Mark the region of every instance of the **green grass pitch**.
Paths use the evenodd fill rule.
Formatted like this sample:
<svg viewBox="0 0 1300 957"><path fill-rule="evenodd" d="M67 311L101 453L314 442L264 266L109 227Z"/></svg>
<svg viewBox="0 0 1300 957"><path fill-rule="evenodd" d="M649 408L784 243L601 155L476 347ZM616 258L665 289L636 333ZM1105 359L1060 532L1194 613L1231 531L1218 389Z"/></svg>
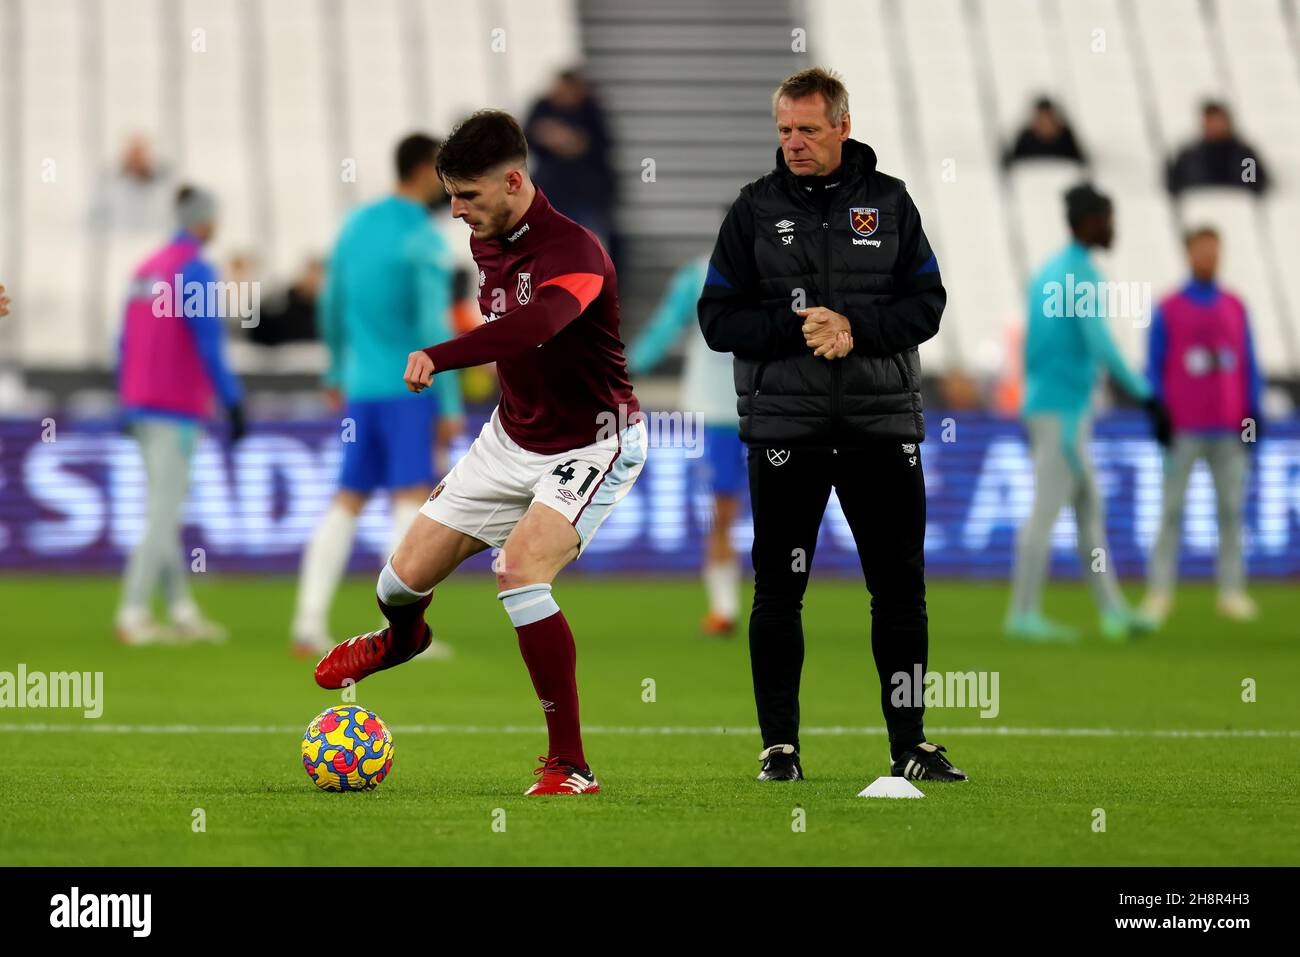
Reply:
<svg viewBox="0 0 1300 957"><path fill-rule="evenodd" d="M805 783L757 784L757 740L745 640L706 640L696 633L702 597L695 581L567 578L555 590L576 634L587 751L604 793L584 800L523 798L545 739L541 714L491 578L469 576L440 586L430 615L436 634L459 649L451 662L416 662L368 679L357 688L357 703L377 711L395 732L394 774L374 793L319 793L301 768L298 743L308 720L341 697L314 687L310 665L290 658L285 636L293 595L287 579L224 578L201 583L198 599L233 635L225 646L123 648L108 632L118 585L105 577L11 578L0 581L0 671L103 671L105 707L98 721L69 710L0 709L7 771L0 778L0 864L108 865L841 864L1251 865L1300 863L1300 647L1300 589L1281 583L1255 588L1264 616L1257 625L1229 625L1214 617L1212 591L1188 586L1166 631L1139 644L1115 645L1098 636L1090 602L1081 585L1053 585L1048 610L1089 630L1075 647L1037 647L1008 643L997 633L1007 594L1003 585L931 584L931 669L999 672L1000 714L983 720L975 710L931 709L926 725L973 780L963 785L923 784L924 801L865 800L855 794L887 769L864 591L857 582L815 580L807 597L803 706ZM340 637L377 626L370 580L348 580L333 616ZM1244 679L1254 679L1257 701L1243 702ZM654 702L643 701L644 679L654 680ZM1105 831L1094 830L1095 808L1105 812Z"/></svg>

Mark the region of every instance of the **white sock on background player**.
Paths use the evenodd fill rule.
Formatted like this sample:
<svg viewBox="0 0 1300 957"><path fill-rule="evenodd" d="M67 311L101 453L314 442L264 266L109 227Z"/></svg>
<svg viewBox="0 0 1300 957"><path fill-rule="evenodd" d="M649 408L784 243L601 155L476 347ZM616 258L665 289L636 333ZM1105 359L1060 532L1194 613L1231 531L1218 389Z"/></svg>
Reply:
<svg viewBox="0 0 1300 957"><path fill-rule="evenodd" d="M390 537L385 555L388 558L396 552L406 532L414 521L423 503L422 499L407 498L407 499L393 499L391 506L391 526Z"/></svg>
<svg viewBox="0 0 1300 957"><path fill-rule="evenodd" d="M709 602L710 611L719 617L734 622L739 615L739 598L740 574L738 561L734 560L719 562L711 562L705 565L703 576Z"/></svg>
<svg viewBox="0 0 1300 957"><path fill-rule="evenodd" d="M292 630L293 641L303 643L329 643L328 616L333 597L352 550L358 516L334 502L323 517L304 551L297 595L297 609Z"/></svg>

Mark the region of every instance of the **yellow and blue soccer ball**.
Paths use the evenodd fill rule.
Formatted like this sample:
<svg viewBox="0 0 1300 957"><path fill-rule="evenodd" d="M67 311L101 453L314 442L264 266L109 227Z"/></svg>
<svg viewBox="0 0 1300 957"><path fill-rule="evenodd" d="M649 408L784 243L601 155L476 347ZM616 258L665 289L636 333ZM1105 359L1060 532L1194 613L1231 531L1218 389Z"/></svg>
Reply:
<svg viewBox="0 0 1300 957"><path fill-rule="evenodd" d="M327 791L373 790L391 774L394 750L392 735L376 713L356 706L336 706L325 711L311 722L302 740L302 762L307 773L318 787Z"/></svg>

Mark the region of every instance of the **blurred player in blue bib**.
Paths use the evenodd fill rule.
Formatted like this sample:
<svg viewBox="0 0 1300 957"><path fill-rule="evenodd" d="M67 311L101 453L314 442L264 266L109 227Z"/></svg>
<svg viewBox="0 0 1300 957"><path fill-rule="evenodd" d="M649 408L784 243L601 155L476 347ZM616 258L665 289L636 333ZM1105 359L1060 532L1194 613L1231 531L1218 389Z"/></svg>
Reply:
<svg viewBox="0 0 1300 957"><path fill-rule="evenodd" d="M357 209L346 219L334 249L319 313L320 334L331 356L325 384L332 408L343 413L339 424L344 453L336 496L305 548L300 573L297 607L291 631L295 654L315 657L334 644L328 633L328 615L333 596L351 553L359 513L376 490L391 493L394 548L434 486L434 443L447 443L464 428L457 375L441 375L429 394L410 395L401 379L409 352L451 337L449 314L454 266L452 250L429 217L429 208L444 192L436 170L437 140L417 133L402 140L395 155L399 183L392 195ZM428 436L428 441L412 441L413 436Z"/></svg>

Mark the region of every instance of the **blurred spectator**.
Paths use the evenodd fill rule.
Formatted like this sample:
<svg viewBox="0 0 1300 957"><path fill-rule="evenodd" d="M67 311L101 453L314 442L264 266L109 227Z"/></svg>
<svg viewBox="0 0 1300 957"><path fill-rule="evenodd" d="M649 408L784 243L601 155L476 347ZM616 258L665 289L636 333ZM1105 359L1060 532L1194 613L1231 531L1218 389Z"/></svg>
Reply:
<svg viewBox="0 0 1300 957"><path fill-rule="evenodd" d="M1207 462L1215 485L1219 539L1217 570L1219 613L1234 620L1252 621L1258 610L1245 591L1242 527L1247 467L1246 441L1257 441L1262 387L1246 309L1239 298L1216 283L1221 241L1214 228L1204 227L1188 233L1186 247L1191 279L1179 290L1160 301L1149 331L1148 375L1157 397L1167 405L1172 423L1172 443L1165 457L1161 527L1150 560L1148 592L1143 608L1148 617L1163 622L1172 608L1187 486L1193 467L1200 458Z"/></svg>
<svg viewBox="0 0 1300 957"><path fill-rule="evenodd" d="M565 215L591 230L608 246L610 238L614 180L609 158L610 143L604 112L585 79L577 71L569 70L559 74L551 88L531 109L525 125L525 131L534 161L533 180L543 191L553 206Z"/></svg>
<svg viewBox="0 0 1300 957"><path fill-rule="evenodd" d="M1200 186L1235 186L1261 193L1268 189L1264 166L1253 147L1236 136L1230 113L1223 104L1211 101L1203 105L1201 139L1184 147L1168 166L1166 174L1167 189L1175 196L1186 188Z"/></svg>
<svg viewBox="0 0 1300 957"><path fill-rule="evenodd" d="M1085 155L1077 143L1071 127L1066 122L1051 99L1042 97L1035 102L1029 122L1019 133L1014 142L1004 153L1003 161L1004 167L1009 167L1016 162L1029 159L1050 158L1072 160L1082 164L1086 162Z"/></svg>
<svg viewBox="0 0 1300 957"><path fill-rule="evenodd" d="M320 258L310 258L288 287L275 291L261 304L259 321L248 329L251 340L258 345L271 346L292 342L311 341L317 339L316 310L324 279L325 265Z"/></svg>
<svg viewBox="0 0 1300 957"><path fill-rule="evenodd" d="M9 315L9 306L11 301L5 294L5 287L0 283L0 318Z"/></svg>
<svg viewBox="0 0 1300 957"><path fill-rule="evenodd" d="M147 138L137 135L128 141L118 165L101 176L92 201L91 224L101 231L118 230L134 232L157 232L168 228L171 220L171 202L174 192L172 177L169 170L157 162Z"/></svg>

